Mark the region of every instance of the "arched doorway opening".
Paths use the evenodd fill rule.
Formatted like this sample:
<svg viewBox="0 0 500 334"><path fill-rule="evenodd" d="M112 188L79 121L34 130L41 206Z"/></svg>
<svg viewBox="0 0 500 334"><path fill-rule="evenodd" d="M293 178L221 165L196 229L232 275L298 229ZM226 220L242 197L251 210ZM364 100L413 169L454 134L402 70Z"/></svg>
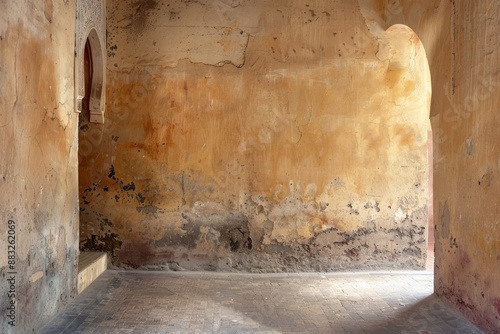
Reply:
<svg viewBox="0 0 500 334"><path fill-rule="evenodd" d="M82 112L85 104L89 115L89 121L93 123L104 123L104 114L105 104L103 88L105 84L104 75L104 62L101 42L95 29L91 29L86 40L82 52L83 57L79 61L83 60L83 64L77 64L77 72L80 73L79 80L77 80L77 107L78 111Z"/></svg>
<svg viewBox="0 0 500 334"><path fill-rule="evenodd" d="M92 87L93 68L92 59L92 52L89 40L87 39L86 44L85 42L83 71L84 73L84 86L85 94L82 100L82 108L81 112L79 116L79 127L80 131L85 131L85 127L90 120L90 94Z"/></svg>
<svg viewBox="0 0 500 334"><path fill-rule="evenodd" d="M87 204L86 194L88 186L88 176L85 172L85 167L88 163L95 146L101 138L102 128L104 121L104 106L103 89L104 79L103 62L101 44L95 30L91 30L85 42L81 59L82 64L78 64L81 75L79 85L77 100L77 105L79 109L78 136L79 148L78 153L79 178L78 182L79 188L80 213L79 224L79 237L85 228L82 216L85 210L83 204ZM78 267L77 292L80 293L107 268L107 257L105 253L87 252L82 252L80 243L80 250Z"/></svg>
<svg viewBox="0 0 500 334"><path fill-rule="evenodd" d="M420 237L418 242L426 240L426 270L434 270L434 236L433 213L433 170L432 131L430 121L430 112L432 92L431 74L425 48L417 35L408 25L396 24L385 30L380 29L374 29L378 39L378 47L377 58L387 64L386 77L388 99L386 107L389 112L394 112L389 124L395 123L401 126L401 133L413 131L414 135L407 145L400 146L398 151L393 152L393 164L396 168L390 168L389 172L393 173L399 169L410 171L400 173L396 181L402 184L414 181L411 191L403 195L405 201L419 203L415 207L426 208L416 217L411 205L402 205L398 216L410 217L409 221L413 223L417 220L420 228L425 228L425 233ZM395 135L391 140L391 145L403 142ZM407 166L414 166L411 170Z"/></svg>

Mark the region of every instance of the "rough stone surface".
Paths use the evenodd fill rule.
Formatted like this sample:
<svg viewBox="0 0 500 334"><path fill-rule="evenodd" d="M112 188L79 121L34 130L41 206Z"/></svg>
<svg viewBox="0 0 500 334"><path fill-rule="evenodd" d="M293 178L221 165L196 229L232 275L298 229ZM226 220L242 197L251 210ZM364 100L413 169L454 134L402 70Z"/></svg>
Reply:
<svg viewBox="0 0 500 334"><path fill-rule="evenodd" d="M108 82L107 117L105 125L81 124L80 150L81 244L84 249L110 251L114 256L114 265L168 269L259 271L326 271L348 269L397 268L424 268L427 232L427 133L429 126L430 82L425 52L417 36L405 26L370 30L357 2L255 1L229 3L217 1L108 1Z"/></svg>
<svg viewBox="0 0 500 334"><path fill-rule="evenodd" d="M74 111L74 32L75 8L74 1L0 1L0 91L0 310L0 333L31 333L55 315L75 294L78 239L77 143L76 138L77 115ZM6 310L12 298L8 297L10 286L7 282L11 271L17 272L15 285L16 317L15 327L7 324ZM7 247L8 219L16 222L15 259L14 271L9 267Z"/></svg>

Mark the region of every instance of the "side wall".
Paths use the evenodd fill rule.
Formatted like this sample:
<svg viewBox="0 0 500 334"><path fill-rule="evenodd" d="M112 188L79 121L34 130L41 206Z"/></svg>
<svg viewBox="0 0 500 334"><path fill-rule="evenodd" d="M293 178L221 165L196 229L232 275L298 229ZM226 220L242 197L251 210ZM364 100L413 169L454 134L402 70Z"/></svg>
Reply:
<svg viewBox="0 0 500 334"><path fill-rule="evenodd" d="M500 113L500 56L499 52L500 4L496 1L457 1L451 12L452 28L450 32L451 42L450 72L449 80L442 83L444 90L433 124L439 131L436 138L435 187L436 247L436 272L435 285L436 293L446 299L472 320L488 332L497 333L500 327L500 248Z"/></svg>
<svg viewBox="0 0 500 334"><path fill-rule="evenodd" d="M424 268L427 228L427 140L430 88L425 53L415 33L398 25L386 31L369 31L357 3L322 1L233 1L231 5L220 1L108 1L108 86L107 117L104 125L81 124L81 244L84 249L112 251L115 264L176 269L279 271L390 268Z"/></svg>
<svg viewBox="0 0 500 334"><path fill-rule="evenodd" d="M475 1L428 1L420 0L404 4L394 0L391 8L384 7L384 1L363 1L379 11L382 24L404 23L414 29L422 40L428 55L432 75L433 93L431 118L434 140L434 210L436 243L435 292L488 332L497 333L500 327L500 250L500 204L500 114L498 110L500 103L500 56L499 52L500 4L495 0Z"/></svg>
<svg viewBox="0 0 500 334"><path fill-rule="evenodd" d="M0 333L30 333L36 330L65 305L75 293L78 239L77 144L75 140L77 116L74 112L74 83L73 76L75 7L73 1L20 1L0 1L0 92L0 257ZM9 263L7 243L14 241L8 238L8 220L15 222L15 262ZM9 325L11 312L6 309L14 299L15 294L16 319L15 327Z"/></svg>

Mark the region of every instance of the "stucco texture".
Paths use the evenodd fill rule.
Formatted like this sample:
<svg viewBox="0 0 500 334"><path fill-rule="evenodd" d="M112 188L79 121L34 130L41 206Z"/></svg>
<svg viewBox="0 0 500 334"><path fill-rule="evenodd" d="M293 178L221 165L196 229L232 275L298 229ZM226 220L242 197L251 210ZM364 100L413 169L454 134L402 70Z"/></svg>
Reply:
<svg viewBox="0 0 500 334"><path fill-rule="evenodd" d="M433 92L431 110L431 119L434 142L434 206L435 228L435 292L488 333L498 333L500 326L500 286L497 281L500 274L500 233L498 200L500 193L499 173L500 167L500 152L498 145L500 138L500 122L498 110L500 95L500 61L498 53L499 6L497 1L413 1L402 5L395 16L380 15L377 21L382 25L401 23L408 25L418 34L426 50L431 71ZM382 1L365 1L365 8L384 8Z"/></svg>
<svg viewBox="0 0 500 334"><path fill-rule="evenodd" d="M206 1L108 1L108 75L106 123L102 124L80 123L80 149L81 244L84 249L111 251L115 265L179 270L316 271L347 269L396 268L418 269L424 267L427 245L427 137L431 88L425 52L417 36L407 27L397 25L388 29L370 30L357 3L332 2Z"/></svg>
<svg viewBox="0 0 500 334"><path fill-rule="evenodd" d="M74 3L70 1L1 1L0 6L0 93L0 204L0 280L0 333L29 333L37 329L60 310L75 294L78 241L77 136L77 117L74 111L73 55L74 45ZM8 261L8 242L11 247L13 239L8 239L9 220L15 221L15 266L11 268ZM6 316L11 299L16 301L16 312L15 327L8 324L12 319ZM8 291L12 291L11 284L6 283L15 271L15 298L8 297Z"/></svg>
<svg viewBox="0 0 500 334"><path fill-rule="evenodd" d="M442 80L443 94L437 102L436 116L433 125L436 130L435 194L436 240L436 268L435 285L436 293L454 305L463 313L488 332L498 333L500 326L500 286L497 281L500 274L500 232L499 215L500 181L499 175L500 163L499 145L500 133L498 106L500 102L500 59L498 53L499 6L495 1L472 2L458 2L449 14L452 19L451 40L452 59L447 67L450 75L447 81Z"/></svg>
<svg viewBox="0 0 500 334"><path fill-rule="evenodd" d="M435 292L489 333L500 329L500 252L498 212L500 156L497 144L500 140L498 36L500 7L495 0L474 1L422 0L295 1L233 0L193 1L107 0L107 97L104 124L91 123L74 113L75 1L0 1L0 33L0 202L0 239L7 240L9 219L16 222L17 313L16 332L34 332L62 307L75 294L77 247L111 252L115 265L169 270L294 271L357 269L423 268L426 248L428 163L426 155L429 108L434 141ZM0 253L0 279L8 276L8 254L4 248ZM0 284L0 309L6 309L8 284ZM0 317L0 333L14 333L6 318ZM80 241L77 235L80 210Z"/></svg>

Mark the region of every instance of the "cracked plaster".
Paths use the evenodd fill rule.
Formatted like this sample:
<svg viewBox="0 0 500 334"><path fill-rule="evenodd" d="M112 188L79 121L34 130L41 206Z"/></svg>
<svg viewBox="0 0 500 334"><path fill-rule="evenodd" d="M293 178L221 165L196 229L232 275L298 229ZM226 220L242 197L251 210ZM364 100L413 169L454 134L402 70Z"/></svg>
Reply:
<svg viewBox="0 0 500 334"><path fill-rule="evenodd" d="M106 249L113 253L115 265L200 270L267 271L295 271L382 268L424 268L426 250L427 162L427 139L430 90L425 52L411 28L395 27L376 35L367 30L357 4L299 2L291 4L248 1L220 8L217 1L184 2L134 1L109 1L108 6L108 125L83 125L80 137L86 148L81 153L81 244L88 249Z"/></svg>

